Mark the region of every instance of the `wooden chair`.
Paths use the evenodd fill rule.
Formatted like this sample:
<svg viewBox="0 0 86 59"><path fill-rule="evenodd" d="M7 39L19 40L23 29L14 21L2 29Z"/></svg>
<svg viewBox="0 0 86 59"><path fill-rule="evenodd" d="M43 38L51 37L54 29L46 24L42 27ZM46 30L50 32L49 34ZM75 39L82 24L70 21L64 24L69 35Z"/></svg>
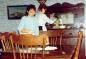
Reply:
<svg viewBox="0 0 86 59"><path fill-rule="evenodd" d="M63 49L62 43L63 37L62 36L63 30L48 30L47 33L49 38L49 42L50 46L58 47L57 48L60 52L61 50L61 54L65 54L66 53Z"/></svg>
<svg viewBox="0 0 86 59"><path fill-rule="evenodd" d="M83 37L83 32L81 31L79 32L78 33L77 42L75 52L73 58L74 59L78 59L80 48Z"/></svg>
<svg viewBox="0 0 86 59"><path fill-rule="evenodd" d="M7 33L3 33L0 40L2 44L3 49L2 47L3 51L1 52L5 53L4 52L8 53L12 52L13 54L13 58L16 59L14 46L13 41L8 38L10 34L6 32Z"/></svg>
<svg viewBox="0 0 86 59"><path fill-rule="evenodd" d="M58 32L55 30L49 30L48 29L47 34L49 38L49 45L52 46L56 46L60 44L61 44L61 39L60 41L61 37L61 33L60 32L62 31L58 31Z"/></svg>
<svg viewBox="0 0 86 59"><path fill-rule="evenodd" d="M17 50L19 50L20 58L20 59L40 59L41 57L36 57L37 55L37 49L38 47L42 47L42 57L45 57L44 56L44 50L46 42L45 37L41 36L40 37L36 37L32 35L28 34L23 34L25 35L12 35L11 34L10 39L13 40L13 44L14 43ZM33 52L33 48L35 48L34 53ZM30 50L27 49L30 48ZM21 50L22 50L22 51L21 52ZM26 52L25 53L25 51L26 51ZM29 53L29 51L30 51L30 52ZM33 57L34 55L34 58Z"/></svg>
<svg viewBox="0 0 86 59"><path fill-rule="evenodd" d="M71 51L71 55L70 58L72 58L73 57L74 59L78 59L79 51L80 49L81 42L83 37L83 32L80 31L78 30L49 30L47 33L48 33L48 35L50 39L49 40L50 40L50 44L51 46L58 46L59 44L60 48L63 51L63 46L64 46L64 49L70 48L74 50ZM68 44L64 44L65 42L67 42L67 41L71 41L70 39L72 39L72 40L76 40L76 42L72 46L70 42L69 45ZM66 47L66 45L68 45L69 47ZM63 40L66 39L63 43ZM67 51L64 51L65 52L65 55ZM74 56L73 56L74 53ZM66 48L65 47L66 47Z"/></svg>
<svg viewBox="0 0 86 59"><path fill-rule="evenodd" d="M1 41L2 33L0 31L0 49L2 49L2 45Z"/></svg>

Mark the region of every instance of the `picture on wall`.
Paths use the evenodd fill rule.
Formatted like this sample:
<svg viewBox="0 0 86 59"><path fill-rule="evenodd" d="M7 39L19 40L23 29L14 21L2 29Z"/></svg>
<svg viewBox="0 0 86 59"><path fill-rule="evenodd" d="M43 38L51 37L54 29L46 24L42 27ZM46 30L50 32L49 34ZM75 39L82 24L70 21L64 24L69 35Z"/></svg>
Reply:
<svg viewBox="0 0 86 59"><path fill-rule="evenodd" d="M25 13L27 5L16 5L12 6L7 6L7 13L8 11L7 15L8 13L8 18L9 20L16 19L21 19L22 16L26 14Z"/></svg>

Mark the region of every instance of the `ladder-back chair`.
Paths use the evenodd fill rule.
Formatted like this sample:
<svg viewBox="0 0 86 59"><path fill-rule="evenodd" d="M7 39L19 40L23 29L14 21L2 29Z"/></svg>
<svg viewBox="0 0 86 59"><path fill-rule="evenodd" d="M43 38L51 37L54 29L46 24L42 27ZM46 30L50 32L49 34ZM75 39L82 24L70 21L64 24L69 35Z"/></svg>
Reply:
<svg viewBox="0 0 86 59"><path fill-rule="evenodd" d="M3 48L2 49L3 54L4 52L7 53L12 53L13 54L13 58L16 59L14 46L13 41L9 39L10 33L8 32L3 33L1 36L1 40L0 38L1 42Z"/></svg>
<svg viewBox="0 0 86 59"><path fill-rule="evenodd" d="M42 57L45 57L44 56L44 50L46 42L45 37L41 36L40 37L36 37L30 34L23 34L25 35L21 34L23 35L11 35L10 37L11 41L12 39L14 43L17 50L19 50L20 58L21 59L40 59L41 57L36 57L37 55L37 48L40 47L42 48L41 52L42 50ZM39 54L39 53L38 52L38 54ZM33 56L34 56L34 57L33 58Z"/></svg>

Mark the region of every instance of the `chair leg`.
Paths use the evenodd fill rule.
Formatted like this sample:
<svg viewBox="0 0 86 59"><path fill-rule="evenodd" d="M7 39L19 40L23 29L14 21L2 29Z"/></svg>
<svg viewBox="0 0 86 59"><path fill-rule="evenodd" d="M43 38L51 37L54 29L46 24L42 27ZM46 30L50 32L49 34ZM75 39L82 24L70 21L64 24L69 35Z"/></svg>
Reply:
<svg viewBox="0 0 86 59"><path fill-rule="evenodd" d="M31 59L32 59L32 45L31 47Z"/></svg>
<svg viewBox="0 0 86 59"><path fill-rule="evenodd" d="M25 59L25 57L23 45L22 44L23 55L23 59Z"/></svg>
<svg viewBox="0 0 86 59"><path fill-rule="evenodd" d="M42 59L44 59L45 53L43 48L42 57Z"/></svg>
<svg viewBox="0 0 86 59"><path fill-rule="evenodd" d="M14 51L13 53L14 59L16 59L16 55Z"/></svg>
<svg viewBox="0 0 86 59"><path fill-rule="evenodd" d="M36 57L37 51L37 47L35 47L35 57L34 58L36 59L37 55Z"/></svg>
<svg viewBox="0 0 86 59"><path fill-rule="evenodd" d="M27 49L27 59L28 59L28 47L26 47Z"/></svg>
<svg viewBox="0 0 86 59"><path fill-rule="evenodd" d="M20 51L19 51L20 59L22 59L22 55ZM19 50L19 45L18 44L18 48Z"/></svg>
<svg viewBox="0 0 86 59"><path fill-rule="evenodd" d="M13 43L12 36L10 40L11 41L13 52L14 59L16 59L16 55Z"/></svg>

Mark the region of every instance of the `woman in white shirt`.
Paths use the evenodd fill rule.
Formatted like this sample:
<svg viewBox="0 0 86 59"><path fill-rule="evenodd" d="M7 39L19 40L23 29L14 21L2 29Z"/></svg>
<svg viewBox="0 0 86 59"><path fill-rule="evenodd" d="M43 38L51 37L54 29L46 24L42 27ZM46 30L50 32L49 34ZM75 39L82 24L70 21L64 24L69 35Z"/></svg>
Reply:
<svg viewBox="0 0 86 59"><path fill-rule="evenodd" d="M46 16L45 11L46 13L47 6L45 4L41 4L38 9L38 13L36 15L39 25L40 26L42 27L42 31L47 31L47 29L45 25L46 23L50 23L50 24L54 23L55 19L48 19L50 18Z"/></svg>

